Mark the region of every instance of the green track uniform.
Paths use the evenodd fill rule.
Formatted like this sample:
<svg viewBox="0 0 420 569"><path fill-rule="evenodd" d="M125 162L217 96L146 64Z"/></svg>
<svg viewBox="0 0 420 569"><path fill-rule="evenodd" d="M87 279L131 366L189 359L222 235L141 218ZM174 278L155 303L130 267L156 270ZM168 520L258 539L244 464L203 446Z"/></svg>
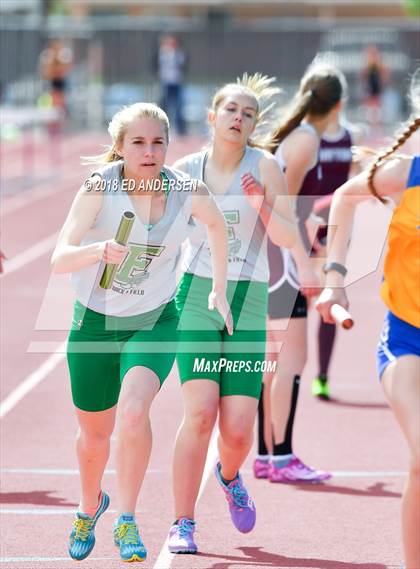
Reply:
<svg viewBox="0 0 420 569"><path fill-rule="evenodd" d="M227 298L230 305L234 323L234 334L230 336L219 313L215 310L210 312L207 307L207 299L212 287L211 279L196 276L186 273L181 280L176 298L177 307L180 312L180 341L177 354L177 361L181 383L195 379L208 379L216 381L220 386L220 396L243 395L259 398L262 381L261 367L265 358L266 320L268 291L266 283L247 281L228 281Z"/></svg>
<svg viewBox="0 0 420 569"><path fill-rule="evenodd" d="M178 316L174 300L166 305L147 313L136 316L124 317L107 316L93 311L76 302L74 312L73 326L69 336L67 357L70 373L73 402L77 408L86 411L101 411L111 408L117 403L122 381L125 375L132 367L139 366L145 367L156 373L161 385L169 374L174 363L178 336Z"/></svg>
<svg viewBox="0 0 420 569"><path fill-rule="evenodd" d="M169 374L174 362L178 336L178 316L174 299L176 291L176 267L183 242L188 234L191 214L191 177L164 166L161 176L167 187L165 212L160 220L153 225L144 225L136 215L127 244L128 252L120 265L110 288L105 290L98 285L104 268L104 263L91 265L71 274L76 294L76 300L73 323L68 342L68 360L74 406L86 411L101 411L111 408L117 403L123 378L130 369L136 366L147 368L156 374L161 384ZM101 178L101 189L104 193L101 210L81 244L85 245L110 239L115 236L121 217L125 211L132 211L134 207L128 192L123 190L122 179L123 161L118 161L107 165L98 172ZM176 191L177 183L186 191Z"/></svg>

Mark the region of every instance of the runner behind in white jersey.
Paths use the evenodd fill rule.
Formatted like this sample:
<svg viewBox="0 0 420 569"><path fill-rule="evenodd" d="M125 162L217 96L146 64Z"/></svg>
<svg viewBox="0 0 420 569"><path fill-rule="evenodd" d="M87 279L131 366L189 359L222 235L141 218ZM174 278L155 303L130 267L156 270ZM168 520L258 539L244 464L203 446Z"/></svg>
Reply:
<svg viewBox="0 0 420 569"><path fill-rule="evenodd" d="M228 501L232 522L239 532L247 533L253 529L256 517L254 504L247 492L239 471L252 445L254 422L261 388L265 349L268 279L267 236L278 245L290 248L295 242L297 231L283 174L274 157L267 152L255 147L254 129L264 113L266 100L278 91L271 86L273 80L258 74L250 77L246 75L235 84L227 84L215 94L209 116L209 121L213 131L213 139L207 150L177 161L176 167L205 181L224 214L229 229L228 296L234 323L234 334L229 336L220 318L207 313L204 300L210 286L210 255L205 234L201 227L190 235L183 264L184 270L176 300L180 308L181 348L176 355L185 405L184 419L177 435L174 458L175 521L169 533L169 550L175 553L193 553L198 550L194 539L195 507L204 467L209 441L216 418L219 412L219 461L216 466L215 475ZM199 368L194 364L198 361L206 364Z"/></svg>

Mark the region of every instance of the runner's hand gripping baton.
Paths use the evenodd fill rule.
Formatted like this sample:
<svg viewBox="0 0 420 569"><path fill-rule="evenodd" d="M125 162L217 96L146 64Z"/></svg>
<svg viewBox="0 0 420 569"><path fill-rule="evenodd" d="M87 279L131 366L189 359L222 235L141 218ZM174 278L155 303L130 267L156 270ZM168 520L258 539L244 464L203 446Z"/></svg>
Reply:
<svg viewBox="0 0 420 569"><path fill-rule="evenodd" d="M116 235L115 240L118 244L122 245L126 245L133 225L135 216L133 212L129 211L125 211L121 219ZM110 289L112 285L114 279L119 266L118 264L114 264L106 263L100 282L100 287L104 289Z"/></svg>
<svg viewBox="0 0 420 569"><path fill-rule="evenodd" d="M352 317L348 311L344 309L341 305L337 304L333 304L330 310L330 314L336 324L341 325L345 329L350 329L354 325L354 321Z"/></svg>

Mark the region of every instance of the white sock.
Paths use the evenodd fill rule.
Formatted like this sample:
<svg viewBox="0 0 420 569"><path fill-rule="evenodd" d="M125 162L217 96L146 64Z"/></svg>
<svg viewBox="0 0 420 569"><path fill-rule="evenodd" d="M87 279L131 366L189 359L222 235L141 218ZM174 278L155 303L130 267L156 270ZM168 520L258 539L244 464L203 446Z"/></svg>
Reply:
<svg viewBox="0 0 420 569"><path fill-rule="evenodd" d="M287 465L293 457L293 456L292 452L291 454L281 455L271 455L270 461L278 467L282 467Z"/></svg>
<svg viewBox="0 0 420 569"><path fill-rule="evenodd" d="M268 454L260 455L262 454L257 454L256 457L256 459L264 462L268 462L270 459L270 455Z"/></svg>

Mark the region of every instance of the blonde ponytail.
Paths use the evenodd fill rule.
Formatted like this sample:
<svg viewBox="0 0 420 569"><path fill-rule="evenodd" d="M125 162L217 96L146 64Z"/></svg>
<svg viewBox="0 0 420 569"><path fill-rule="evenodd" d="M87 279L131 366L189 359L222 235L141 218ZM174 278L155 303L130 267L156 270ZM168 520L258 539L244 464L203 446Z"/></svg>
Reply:
<svg viewBox="0 0 420 569"><path fill-rule="evenodd" d="M81 156L82 165L95 165L93 164L101 165L121 160L121 156L117 152L114 145L109 146L107 151L98 155L90 156Z"/></svg>

